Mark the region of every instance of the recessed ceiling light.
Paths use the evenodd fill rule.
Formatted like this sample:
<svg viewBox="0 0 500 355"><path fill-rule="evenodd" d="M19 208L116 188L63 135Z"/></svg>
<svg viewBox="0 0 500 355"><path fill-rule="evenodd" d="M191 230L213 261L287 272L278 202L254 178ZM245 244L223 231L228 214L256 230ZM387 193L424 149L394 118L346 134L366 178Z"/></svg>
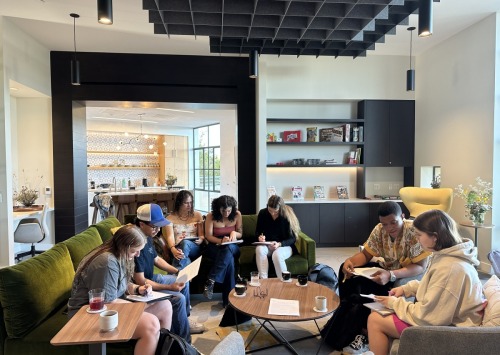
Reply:
<svg viewBox="0 0 500 355"><path fill-rule="evenodd" d="M107 117L93 116L95 117L90 117L90 119L94 119L113 120L124 121L133 122L152 123L158 123L157 121L143 120L133 119L119 118Z"/></svg>
<svg viewBox="0 0 500 355"><path fill-rule="evenodd" d="M160 108L155 108L159 110L164 110L178 112L189 113L193 114L195 113L194 111L180 110L176 109Z"/></svg>

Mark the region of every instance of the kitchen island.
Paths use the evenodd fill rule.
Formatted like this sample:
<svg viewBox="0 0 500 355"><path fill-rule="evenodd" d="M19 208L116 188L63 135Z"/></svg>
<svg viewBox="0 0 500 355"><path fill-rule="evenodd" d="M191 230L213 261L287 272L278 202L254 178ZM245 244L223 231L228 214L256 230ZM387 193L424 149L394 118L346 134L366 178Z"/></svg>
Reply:
<svg viewBox="0 0 500 355"><path fill-rule="evenodd" d="M175 198L179 190L175 189L168 190L164 188L150 188L124 189L117 188L115 192L115 188L105 189L89 189L89 206L92 208L89 211L89 224L95 224L99 219L98 207L95 206L94 197L99 198L99 195L104 194L111 196L113 203L113 208L109 209L109 214L116 216L124 224L124 216L128 214L135 214L138 207L144 204L151 203L155 203L161 206L163 210L169 212L173 210Z"/></svg>

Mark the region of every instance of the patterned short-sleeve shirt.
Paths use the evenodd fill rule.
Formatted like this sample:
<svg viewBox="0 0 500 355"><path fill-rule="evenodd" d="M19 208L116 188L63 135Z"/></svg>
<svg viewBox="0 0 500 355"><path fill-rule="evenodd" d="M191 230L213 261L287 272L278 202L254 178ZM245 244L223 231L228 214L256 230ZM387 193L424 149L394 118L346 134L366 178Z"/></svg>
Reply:
<svg viewBox="0 0 500 355"><path fill-rule="evenodd" d="M374 228L364 246L367 251L374 256L383 258L385 260L380 262L381 267L388 270L397 270L410 264L419 262L429 256L432 253L424 251L415 234L412 220L403 220L403 233L393 241L380 223Z"/></svg>

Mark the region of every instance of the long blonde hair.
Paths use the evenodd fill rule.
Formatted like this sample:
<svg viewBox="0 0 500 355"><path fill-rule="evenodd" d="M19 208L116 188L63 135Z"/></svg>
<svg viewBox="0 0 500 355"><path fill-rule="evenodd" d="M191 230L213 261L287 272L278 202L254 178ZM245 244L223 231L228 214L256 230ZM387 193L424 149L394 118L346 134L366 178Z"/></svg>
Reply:
<svg viewBox="0 0 500 355"><path fill-rule="evenodd" d="M290 231L297 237L300 232L300 225L298 220L292 208L286 205L284 201L280 196L276 195L272 195L268 200L267 206L274 209L278 209L278 213L289 222L290 226Z"/></svg>
<svg viewBox="0 0 500 355"><path fill-rule="evenodd" d="M133 225L125 225L116 231L111 239L89 252L80 263L76 272L75 278L81 274L96 257L106 252L113 254L126 271L127 282L131 280L134 272L134 261L128 259L128 255L130 248L138 248L143 246L146 242L146 238L139 228Z"/></svg>

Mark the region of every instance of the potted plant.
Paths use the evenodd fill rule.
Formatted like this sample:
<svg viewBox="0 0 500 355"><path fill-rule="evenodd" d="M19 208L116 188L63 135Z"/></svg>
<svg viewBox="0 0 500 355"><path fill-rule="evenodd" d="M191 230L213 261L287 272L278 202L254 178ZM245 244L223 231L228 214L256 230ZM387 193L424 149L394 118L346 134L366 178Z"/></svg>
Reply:
<svg viewBox="0 0 500 355"><path fill-rule="evenodd" d="M493 192L493 188L490 182L485 181L478 177L476 179L476 185L470 185L465 188L460 184L455 189L455 195L463 199L467 203L465 204L466 210L466 217L474 224L480 225L484 223L486 211L490 211L492 207L490 203Z"/></svg>
<svg viewBox="0 0 500 355"><path fill-rule="evenodd" d="M25 177L25 173L22 169L22 174L25 180L23 184L19 190L16 186L17 178L15 174L13 179L14 185L13 197L15 201L26 207L30 207L30 206L34 205L39 196L39 191L38 187L43 179L43 175L37 176L35 184L30 184Z"/></svg>
<svg viewBox="0 0 500 355"><path fill-rule="evenodd" d="M171 174L167 174L167 175L165 182L166 186L167 184L168 189L171 189L174 184L176 184L177 180L177 178L176 176Z"/></svg>

